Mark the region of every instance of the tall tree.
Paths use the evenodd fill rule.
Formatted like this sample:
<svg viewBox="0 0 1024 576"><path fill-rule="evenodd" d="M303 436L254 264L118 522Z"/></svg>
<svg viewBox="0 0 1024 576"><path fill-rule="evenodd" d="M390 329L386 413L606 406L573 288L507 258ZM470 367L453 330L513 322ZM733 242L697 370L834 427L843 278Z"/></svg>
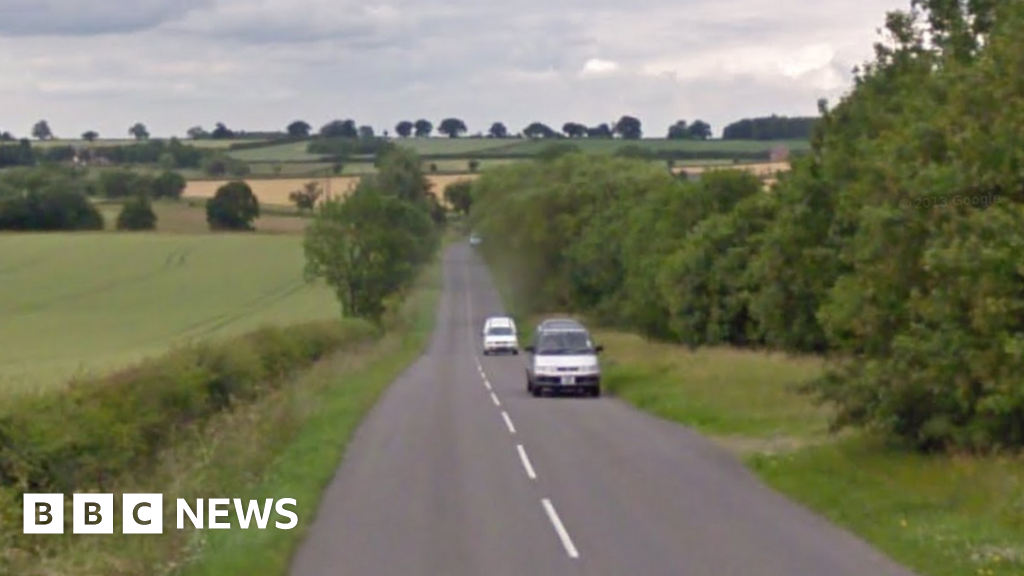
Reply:
<svg viewBox="0 0 1024 576"><path fill-rule="evenodd" d="M412 134L414 126L412 122L407 120L403 120L396 124L395 130L398 135L403 138L407 138Z"/></svg>
<svg viewBox="0 0 1024 576"><path fill-rule="evenodd" d="M508 138L508 130L506 126L501 122L493 122L488 132L489 136L493 138Z"/></svg>
<svg viewBox="0 0 1024 576"><path fill-rule="evenodd" d="M32 136L39 140L49 140L54 138L53 133L47 121L45 120L40 120L32 127Z"/></svg>
<svg viewBox="0 0 1024 576"><path fill-rule="evenodd" d="M446 135L450 138L456 138L467 131L467 127L463 120L451 117L442 120L438 127L439 132Z"/></svg>
<svg viewBox="0 0 1024 576"><path fill-rule="evenodd" d="M566 122L562 127L562 132L567 136L571 138L581 138L587 135L587 128L585 125L575 122Z"/></svg>
<svg viewBox="0 0 1024 576"><path fill-rule="evenodd" d="M624 115L615 123L614 132L624 139L638 139L642 138L642 127L641 122L638 118L628 115Z"/></svg>
<svg viewBox="0 0 1024 576"><path fill-rule="evenodd" d="M434 127L432 123L428 120L424 119L419 119L414 123L415 135L417 137L429 137L433 131Z"/></svg>
<svg viewBox="0 0 1024 576"><path fill-rule="evenodd" d="M127 130L130 135L137 140L147 140L150 136L150 135L145 125L140 122L137 122Z"/></svg>
<svg viewBox="0 0 1024 576"><path fill-rule="evenodd" d="M292 122L288 125L286 130L289 136L298 138L307 137L310 135L312 129L311 125L304 121L300 120L297 120Z"/></svg>

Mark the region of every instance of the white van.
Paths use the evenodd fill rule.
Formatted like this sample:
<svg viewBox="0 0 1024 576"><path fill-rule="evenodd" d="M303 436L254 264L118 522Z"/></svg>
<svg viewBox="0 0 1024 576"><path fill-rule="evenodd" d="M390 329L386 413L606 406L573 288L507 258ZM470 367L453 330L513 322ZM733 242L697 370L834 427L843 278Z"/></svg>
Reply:
<svg viewBox="0 0 1024 576"><path fill-rule="evenodd" d="M488 355L495 353L509 352L517 356L519 352L519 346L516 325L512 318L503 316L488 317L482 330L483 348L483 354Z"/></svg>
<svg viewBox="0 0 1024 576"><path fill-rule="evenodd" d="M539 325L532 343L525 348L530 357L526 370L527 390L534 396L540 396L545 392L557 393L564 392L582 393L594 397L599 397L601 393L601 368L597 357L603 350L603 346L595 344L586 328L575 321L550 321Z"/></svg>

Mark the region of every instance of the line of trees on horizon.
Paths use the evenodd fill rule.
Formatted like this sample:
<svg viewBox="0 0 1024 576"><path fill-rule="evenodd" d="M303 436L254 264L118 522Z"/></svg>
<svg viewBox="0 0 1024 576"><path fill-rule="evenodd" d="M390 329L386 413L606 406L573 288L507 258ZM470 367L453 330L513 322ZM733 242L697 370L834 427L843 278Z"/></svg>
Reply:
<svg viewBox="0 0 1024 576"><path fill-rule="evenodd" d="M591 126L575 121L567 121L557 129L539 121L532 122L516 133L511 131L505 123L498 121L492 123L485 133L479 132L468 137L481 138L551 138L640 139L644 137L642 120L634 116L624 115L616 121L601 123ZM200 126L193 126L186 131L186 137L194 140L209 139L275 139L283 137L299 139L311 137L365 139L380 137L372 126L349 119L335 119L324 124L315 132L311 124L303 120L296 120L288 124L284 131L247 131L230 129L222 122L216 123L214 129L209 131ZM788 117L773 114L768 116L741 119L724 127L721 140L772 140L809 138L819 117ZM399 121L394 127L394 134L401 138L430 137L436 133L451 138L465 137L469 130L465 121L457 117L447 117L436 124L424 118ZM710 124L700 119L689 121L680 119L669 126L662 137L675 140L707 140L712 138L713 132ZM47 120L40 120L32 126L31 135L35 140L44 141L57 139ZM137 122L128 128L126 134L137 141L148 141L152 135L142 122ZM83 141L93 142L99 139L99 133L90 129L79 136ZM0 130L0 143L20 140L12 132ZM385 129L380 136L389 137L390 131Z"/></svg>

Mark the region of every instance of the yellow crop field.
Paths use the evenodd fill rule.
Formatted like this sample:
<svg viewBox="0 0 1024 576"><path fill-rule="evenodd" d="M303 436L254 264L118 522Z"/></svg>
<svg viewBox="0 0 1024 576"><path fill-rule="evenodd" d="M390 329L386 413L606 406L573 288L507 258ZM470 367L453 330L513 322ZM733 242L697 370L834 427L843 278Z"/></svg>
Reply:
<svg viewBox="0 0 1024 576"><path fill-rule="evenodd" d="M759 176L771 177L780 172L788 171L791 168L789 162L783 161L779 162L748 163L744 164L718 164L703 166L688 166L678 167L673 170L676 172L684 171L691 174L703 173L705 170L728 169L741 169L751 171Z"/></svg>
<svg viewBox="0 0 1024 576"><path fill-rule="evenodd" d="M274 205L290 205L289 194L294 191L302 189L305 184L311 181L319 182L326 194L336 197L347 194L358 182L359 176L342 176L329 178L299 178L243 179L248 183L261 204ZM189 182L182 196L196 198L212 198L219 187L225 184L230 180L198 180ZM428 180L433 184L433 192L440 198L446 186L460 180L471 180L476 178L479 174L460 174L458 175L427 175Z"/></svg>

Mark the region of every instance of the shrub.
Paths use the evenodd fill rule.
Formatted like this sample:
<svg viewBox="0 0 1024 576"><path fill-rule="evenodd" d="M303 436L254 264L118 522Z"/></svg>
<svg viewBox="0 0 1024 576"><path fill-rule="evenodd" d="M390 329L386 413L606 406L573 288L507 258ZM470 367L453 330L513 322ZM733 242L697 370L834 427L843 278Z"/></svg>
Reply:
<svg viewBox="0 0 1024 576"><path fill-rule="evenodd" d="M380 333L364 322L348 321L265 328L221 343L205 343L182 348L105 378L75 382L66 390L14 398L0 412L0 485L15 487L17 491L70 493L77 490L102 489L123 474L143 469L180 434L195 430L215 414L231 408L234 404L258 398L286 384L292 374L311 365L329 352L371 341Z"/></svg>
<svg viewBox="0 0 1024 576"><path fill-rule="evenodd" d="M151 230L156 228L157 217L152 208L151 203L146 196L139 196L126 202L118 216L116 225L118 230Z"/></svg>
<svg viewBox="0 0 1024 576"><path fill-rule="evenodd" d="M206 203L207 221L212 230L253 230L252 221L259 217L260 212L259 203L250 186L245 181L233 181L220 186L213 197Z"/></svg>
<svg viewBox="0 0 1024 576"><path fill-rule="evenodd" d="M9 196L0 200L0 230L37 231L66 231L101 230L105 227L102 215L83 193L62 190L50 189L41 191L31 191L22 196Z"/></svg>

